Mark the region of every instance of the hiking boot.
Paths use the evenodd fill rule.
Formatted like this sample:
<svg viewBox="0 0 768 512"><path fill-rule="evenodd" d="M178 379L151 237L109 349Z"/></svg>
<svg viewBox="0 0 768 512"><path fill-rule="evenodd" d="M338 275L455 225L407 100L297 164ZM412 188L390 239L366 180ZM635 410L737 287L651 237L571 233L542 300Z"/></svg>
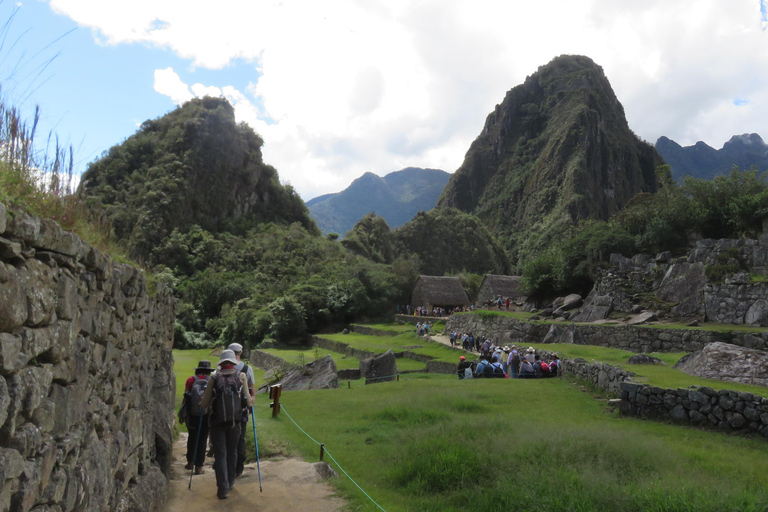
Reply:
<svg viewBox="0 0 768 512"><path fill-rule="evenodd" d="M204 470L203 466L195 466L194 473L196 475L200 475L204 473Z"/></svg>
<svg viewBox="0 0 768 512"><path fill-rule="evenodd" d="M187 470L191 470L193 469L193 465L192 463L188 463L185 465L185 469Z"/></svg>

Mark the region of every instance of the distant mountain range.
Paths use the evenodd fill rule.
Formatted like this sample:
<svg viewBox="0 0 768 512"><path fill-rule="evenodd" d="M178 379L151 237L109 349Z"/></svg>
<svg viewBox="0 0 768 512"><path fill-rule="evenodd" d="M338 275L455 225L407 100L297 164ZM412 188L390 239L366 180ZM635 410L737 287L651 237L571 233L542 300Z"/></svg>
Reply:
<svg viewBox="0 0 768 512"><path fill-rule="evenodd" d="M411 220L417 212L431 210L435 205L450 176L447 172L435 169L426 169L409 167L382 177L369 172L357 179L346 189L340 192L316 197L306 203L311 216L315 221L323 234L337 233L343 236L365 215L372 212L385 219L390 228L396 228Z"/></svg>
<svg viewBox="0 0 768 512"><path fill-rule="evenodd" d="M742 170L748 170L755 166L762 172L768 170L768 146L757 133L733 136L721 149L716 150L705 143L700 141L692 146L682 146L670 139L663 136L658 139L655 146L658 152L671 167L673 177L678 181L687 175L702 179L710 179L716 176L727 174L735 164Z"/></svg>

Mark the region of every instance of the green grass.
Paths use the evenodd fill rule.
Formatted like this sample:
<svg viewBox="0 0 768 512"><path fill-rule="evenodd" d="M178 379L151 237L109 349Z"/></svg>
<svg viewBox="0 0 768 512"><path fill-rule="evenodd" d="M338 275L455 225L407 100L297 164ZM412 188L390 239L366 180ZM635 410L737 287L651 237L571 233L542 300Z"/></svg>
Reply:
<svg viewBox="0 0 768 512"><path fill-rule="evenodd" d="M332 390L285 392L281 400L289 414L334 457L357 483L388 511L512 510L583 511L756 511L768 508L768 445L763 439L747 438L624 417L607 410L605 404L566 379L460 381L448 376L426 378ZM271 437L263 443L281 443L285 452L297 451L309 462L317 461L320 448L293 425L284 412L277 419L263 419L263 428ZM333 481L354 510L378 510L343 476Z"/></svg>
<svg viewBox="0 0 768 512"><path fill-rule="evenodd" d="M456 362L461 353L436 342L430 342L417 336L416 332L408 332L395 336L373 336L354 333L345 334L322 335L322 337L347 344L354 348L379 353L383 353L390 349L396 352L406 350L423 355L427 355L441 361ZM417 345L421 345L421 348L409 348Z"/></svg>
<svg viewBox="0 0 768 512"><path fill-rule="evenodd" d="M415 325L407 324L402 325L398 323L380 323L376 324L352 324L357 325L364 327L385 331L389 331L398 334L410 332L415 332Z"/></svg>
<svg viewBox="0 0 768 512"><path fill-rule="evenodd" d="M282 358L289 363L300 363L298 362L308 363L330 354L338 370L355 369L359 369L359 359L349 356L316 347L304 347L302 348L281 348L259 349L265 352Z"/></svg>

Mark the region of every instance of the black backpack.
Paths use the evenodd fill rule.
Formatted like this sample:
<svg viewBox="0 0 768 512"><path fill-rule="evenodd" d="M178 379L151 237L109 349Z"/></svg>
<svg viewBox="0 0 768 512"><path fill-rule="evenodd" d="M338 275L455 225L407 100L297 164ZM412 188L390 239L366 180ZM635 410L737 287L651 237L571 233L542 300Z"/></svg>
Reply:
<svg viewBox="0 0 768 512"><path fill-rule="evenodd" d="M484 367L483 370L483 377L486 378L493 378L494 376L494 369L491 363L490 362L486 362Z"/></svg>
<svg viewBox="0 0 768 512"><path fill-rule="evenodd" d="M212 407L212 416L211 423L214 425L229 424L233 425L242 421L242 411L243 407L242 386L239 376L239 371L231 374L217 374L214 380L214 395Z"/></svg>
<svg viewBox="0 0 768 512"><path fill-rule="evenodd" d="M502 367L500 363L492 363L491 365L493 369L493 374L491 375L495 378L504 378L504 372Z"/></svg>
<svg viewBox="0 0 768 512"><path fill-rule="evenodd" d="M199 405L204 393L206 387L211 377L207 376L203 379L199 379L196 377L191 389L187 394L187 400L186 402L189 416L194 416L198 417L209 413L210 409L201 409Z"/></svg>

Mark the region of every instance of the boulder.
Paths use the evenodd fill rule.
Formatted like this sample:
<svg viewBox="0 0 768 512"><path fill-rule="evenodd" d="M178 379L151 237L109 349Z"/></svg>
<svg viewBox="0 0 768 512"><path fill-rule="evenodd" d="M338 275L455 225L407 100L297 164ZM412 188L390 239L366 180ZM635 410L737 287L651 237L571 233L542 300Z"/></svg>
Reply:
<svg viewBox="0 0 768 512"><path fill-rule="evenodd" d="M577 314L571 320L575 322L595 322L595 321L607 319L613 311L613 306L602 306L593 304L586 306Z"/></svg>
<svg viewBox="0 0 768 512"><path fill-rule="evenodd" d="M658 320L658 318L655 313L647 311L637 315L626 322L629 325L637 325L646 323Z"/></svg>
<svg viewBox="0 0 768 512"><path fill-rule="evenodd" d="M757 350L720 342L708 343L702 350L681 359L674 367L684 372L699 377L749 384L768 386L768 352Z"/></svg>
<svg viewBox="0 0 768 512"><path fill-rule="evenodd" d="M366 384L383 382L394 381L398 372L394 354L391 349L385 353L366 359L360 360L360 375L366 379Z"/></svg>
<svg viewBox="0 0 768 512"><path fill-rule="evenodd" d="M750 307L745 315L744 322L745 324L761 326L768 326L768 301L761 299L757 299Z"/></svg>
<svg viewBox="0 0 768 512"><path fill-rule="evenodd" d="M321 358L307 364L303 367L288 372L281 382L284 391L318 389L333 389L339 387L338 380L338 375L335 363L330 355Z"/></svg>
<svg viewBox="0 0 768 512"><path fill-rule="evenodd" d="M628 358L627 363L632 364L660 365L668 365L663 361L655 357L644 354L638 354L632 356Z"/></svg>
<svg viewBox="0 0 768 512"><path fill-rule="evenodd" d="M701 312L703 305L703 289L707 282L703 263L676 263L670 266L655 293L658 298L667 302L677 303L672 310L673 316L690 316Z"/></svg>

